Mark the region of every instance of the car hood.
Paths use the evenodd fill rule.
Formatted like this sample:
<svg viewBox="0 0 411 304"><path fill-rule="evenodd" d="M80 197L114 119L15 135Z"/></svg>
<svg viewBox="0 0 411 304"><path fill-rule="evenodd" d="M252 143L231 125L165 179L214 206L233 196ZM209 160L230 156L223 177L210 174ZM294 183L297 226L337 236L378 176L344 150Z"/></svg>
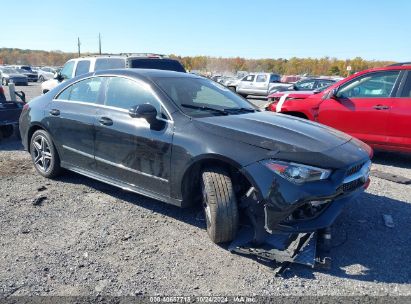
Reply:
<svg viewBox="0 0 411 304"><path fill-rule="evenodd" d="M8 73L2 73L4 74L10 78L15 78L24 77L22 78L28 77L24 74L14 73L6 74Z"/></svg>
<svg viewBox="0 0 411 304"><path fill-rule="evenodd" d="M300 99L309 97L310 96L315 94L315 91L284 91L280 92L277 92L272 94L267 97L270 98L276 98L281 97L287 94L287 97L290 98L296 98Z"/></svg>
<svg viewBox="0 0 411 304"><path fill-rule="evenodd" d="M197 127L226 138L269 150L275 153L288 152L321 152L332 149L345 143L351 140L351 136L331 128L300 118L269 112L254 112L256 113L222 116L215 116L203 118L197 118L192 121Z"/></svg>

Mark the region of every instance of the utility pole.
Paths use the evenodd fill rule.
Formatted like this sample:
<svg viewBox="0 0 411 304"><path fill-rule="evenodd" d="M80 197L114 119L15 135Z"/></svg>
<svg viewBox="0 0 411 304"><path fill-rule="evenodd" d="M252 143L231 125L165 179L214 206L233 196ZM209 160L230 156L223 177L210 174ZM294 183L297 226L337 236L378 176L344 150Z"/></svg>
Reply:
<svg viewBox="0 0 411 304"><path fill-rule="evenodd" d="M101 56L101 36L99 32L99 53Z"/></svg>
<svg viewBox="0 0 411 304"><path fill-rule="evenodd" d="M79 37L78 38L78 57L80 57L80 45L81 45Z"/></svg>

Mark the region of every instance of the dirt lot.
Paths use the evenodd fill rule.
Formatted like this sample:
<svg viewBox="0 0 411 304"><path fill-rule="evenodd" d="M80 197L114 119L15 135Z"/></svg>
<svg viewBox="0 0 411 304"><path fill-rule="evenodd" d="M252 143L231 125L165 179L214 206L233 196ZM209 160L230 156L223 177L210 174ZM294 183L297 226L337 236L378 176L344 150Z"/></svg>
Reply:
<svg viewBox="0 0 411 304"><path fill-rule="evenodd" d="M29 157L15 137L0 143L0 283L0 296L19 295L140 295L301 295L411 295L411 185L404 185L373 177L370 187L361 197L349 205L333 227L332 270L323 271L293 265L281 278L274 277L272 267L255 260L231 254L225 248L212 244L205 231L205 224L197 209L184 210L103 184L73 173L68 172L56 180L46 180L35 173ZM411 157L397 154L382 153L375 156L373 168L411 178ZM38 85L23 87L30 99L39 92ZM383 214L392 215L395 227L389 228L384 225Z"/></svg>

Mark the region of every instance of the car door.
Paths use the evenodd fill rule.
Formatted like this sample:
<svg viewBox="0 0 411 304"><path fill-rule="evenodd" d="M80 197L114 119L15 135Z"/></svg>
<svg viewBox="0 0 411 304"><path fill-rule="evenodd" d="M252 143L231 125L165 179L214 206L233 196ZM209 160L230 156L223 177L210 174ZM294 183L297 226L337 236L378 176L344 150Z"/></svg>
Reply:
<svg viewBox="0 0 411 304"><path fill-rule="evenodd" d="M163 195L169 195L169 181L173 124L169 117L165 115L159 99L148 84L141 81L120 77L110 77L107 81L105 92L104 105L97 113L97 119L95 143L95 156L98 173L139 188ZM161 119L165 121L164 128L160 130L154 130L144 118L132 118L128 111L132 106L148 103L156 107Z"/></svg>
<svg viewBox="0 0 411 304"><path fill-rule="evenodd" d="M255 78L254 88L253 93L257 95L263 95L267 94L269 81L269 78L267 74L257 74Z"/></svg>
<svg viewBox="0 0 411 304"><path fill-rule="evenodd" d="M330 94L320 105L317 121L345 132L366 142L374 145L385 144L387 140L387 128L389 115L392 104L392 95L395 84L399 75L399 71L382 71L380 72L373 72L361 75L347 82L340 86L336 94Z"/></svg>
<svg viewBox="0 0 411 304"><path fill-rule="evenodd" d="M254 86L255 75L246 75L239 84L237 91L241 93L250 94L252 89Z"/></svg>
<svg viewBox="0 0 411 304"><path fill-rule="evenodd" d="M391 146L395 149L399 148L405 151L411 152L411 72L407 71L404 75L403 80L400 86L395 98L392 99L392 105L388 122L387 129L388 142L387 145Z"/></svg>
<svg viewBox="0 0 411 304"><path fill-rule="evenodd" d="M96 105L99 99L100 89L102 85L102 78L98 77L92 77L77 82L69 86L56 96L48 106L46 110L48 113L46 120L46 124L58 149L62 163L88 170L95 170L94 153L94 126L96 117L97 109Z"/></svg>

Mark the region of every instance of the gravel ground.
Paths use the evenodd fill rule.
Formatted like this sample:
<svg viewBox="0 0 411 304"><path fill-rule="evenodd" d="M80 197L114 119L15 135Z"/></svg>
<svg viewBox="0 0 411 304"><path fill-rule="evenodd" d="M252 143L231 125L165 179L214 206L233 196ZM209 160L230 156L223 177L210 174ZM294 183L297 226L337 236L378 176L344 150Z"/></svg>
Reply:
<svg viewBox="0 0 411 304"><path fill-rule="evenodd" d="M272 295L411 295L411 185L403 185L374 177L367 192L349 205L333 226L332 269L325 271L292 265L280 278L274 277L272 265L229 253L226 248L214 245L208 238L203 221L198 209L181 209L109 186L73 173L67 172L57 180L47 180L35 173L29 157L15 137L0 142L0 263L0 296L19 295L113 295ZM411 178L411 156L388 153L380 153L375 156L373 168ZM22 88L30 99L40 92L36 84ZM384 225L383 214L391 214L395 226L391 229Z"/></svg>

